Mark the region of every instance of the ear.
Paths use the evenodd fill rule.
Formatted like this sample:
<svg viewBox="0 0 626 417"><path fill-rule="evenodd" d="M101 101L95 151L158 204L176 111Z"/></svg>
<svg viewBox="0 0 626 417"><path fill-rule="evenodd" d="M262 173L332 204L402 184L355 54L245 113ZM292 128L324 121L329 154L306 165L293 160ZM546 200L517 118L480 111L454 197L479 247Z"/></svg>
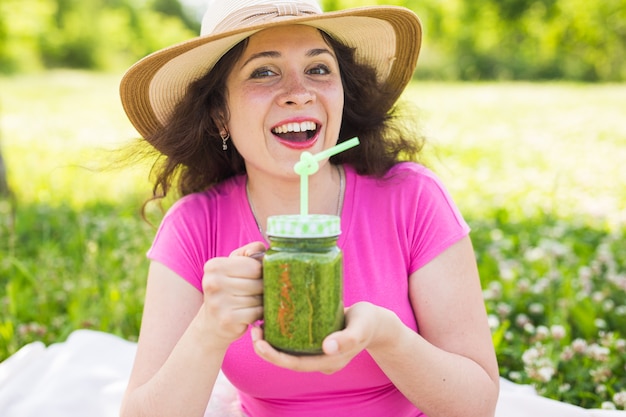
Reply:
<svg viewBox="0 0 626 417"><path fill-rule="evenodd" d="M221 112L213 117L213 121L216 127L219 131L221 137L224 137L229 134L229 130L227 126L227 118L225 118L223 114Z"/></svg>

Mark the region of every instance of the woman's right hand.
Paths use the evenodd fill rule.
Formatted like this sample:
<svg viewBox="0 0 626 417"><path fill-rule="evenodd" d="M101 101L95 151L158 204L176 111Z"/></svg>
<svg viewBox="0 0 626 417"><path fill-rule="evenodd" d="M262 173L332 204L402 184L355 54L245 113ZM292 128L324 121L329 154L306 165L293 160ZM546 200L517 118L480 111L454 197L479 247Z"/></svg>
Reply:
<svg viewBox="0 0 626 417"><path fill-rule="evenodd" d="M214 335L215 341L225 348L245 333L249 325L263 318L263 295L262 264L255 255L265 252L265 246L260 242L253 242L235 250L227 257L219 257L210 259L204 266L204 274L202 283L204 294L203 312L204 324L209 332Z"/></svg>

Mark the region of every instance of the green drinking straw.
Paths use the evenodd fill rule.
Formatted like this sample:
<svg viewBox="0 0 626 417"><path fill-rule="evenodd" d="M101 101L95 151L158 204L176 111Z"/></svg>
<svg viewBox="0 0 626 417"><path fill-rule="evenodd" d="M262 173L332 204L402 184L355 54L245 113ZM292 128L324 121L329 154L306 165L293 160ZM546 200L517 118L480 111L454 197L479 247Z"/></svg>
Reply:
<svg viewBox="0 0 626 417"><path fill-rule="evenodd" d="M358 136L329 148L314 155L309 152L305 151L300 155L300 160L295 164L294 169L295 172L300 175L300 214L304 216L308 215L308 176L316 173L319 169L319 162L334 155L356 146L360 143Z"/></svg>

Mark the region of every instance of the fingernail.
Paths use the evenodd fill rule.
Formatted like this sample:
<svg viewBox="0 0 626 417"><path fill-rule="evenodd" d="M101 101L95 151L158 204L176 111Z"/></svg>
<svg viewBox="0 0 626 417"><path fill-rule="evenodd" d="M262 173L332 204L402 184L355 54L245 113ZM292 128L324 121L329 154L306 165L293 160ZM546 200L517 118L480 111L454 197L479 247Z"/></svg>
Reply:
<svg viewBox="0 0 626 417"><path fill-rule="evenodd" d="M324 343L324 349L327 354L334 354L338 352L339 351L339 347L337 341L332 339Z"/></svg>

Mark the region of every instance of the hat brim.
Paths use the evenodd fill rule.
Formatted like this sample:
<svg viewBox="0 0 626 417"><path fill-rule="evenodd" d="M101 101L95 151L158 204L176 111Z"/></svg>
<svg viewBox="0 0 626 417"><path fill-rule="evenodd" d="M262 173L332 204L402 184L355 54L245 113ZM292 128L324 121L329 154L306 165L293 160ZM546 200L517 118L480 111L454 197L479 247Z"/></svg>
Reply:
<svg viewBox="0 0 626 417"><path fill-rule="evenodd" d="M420 19L411 11L403 7L389 6L373 6L271 21L222 33L200 36L155 52L140 60L127 71L120 84L120 93L123 107L132 124L143 137L147 138L166 124L175 107L185 94L189 85L206 74L227 51L244 39L261 30L279 25L303 24L315 27L327 33L338 41L356 49L356 61L369 64L375 68L380 82L384 83L395 95L391 101L395 102L411 79L417 62L421 44L422 33Z"/></svg>

